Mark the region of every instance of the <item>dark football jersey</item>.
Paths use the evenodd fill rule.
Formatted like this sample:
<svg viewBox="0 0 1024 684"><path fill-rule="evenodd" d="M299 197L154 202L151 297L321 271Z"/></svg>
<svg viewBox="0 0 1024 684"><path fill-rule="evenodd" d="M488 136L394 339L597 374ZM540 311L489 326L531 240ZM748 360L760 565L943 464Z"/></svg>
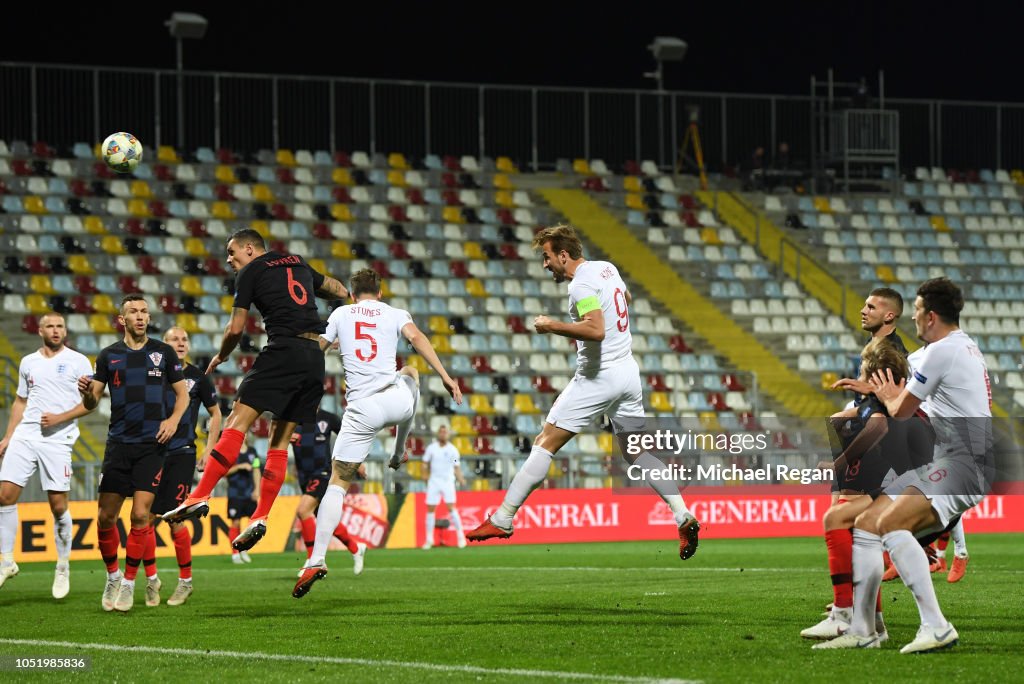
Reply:
<svg viewBox="0 0 1024 684"><path fill-rule="evenodd" d="M236 279L234 307L248 309L254 305L263 317L263 324L271 341L276 336L294 336L306 332L323 333L326 328L317 310L314 295L324 282L324 276L313 269L299 256L267 252L255 258L239 271Z"/></svg>
<svg viewBox="0 0 1024 684"><path fill-rule="evenodd" d="M198 424L199 408L201 403L209 411L218 401L212 384L206 375L195 366L186 363L183 372L190 401L189 408L181 419L177 432L168 444L168 452L186 449L195 450L196 430ZM170 387L167 396L167 402L168 412L173 412L176 396Z"/></svg>
<svg viewBox="0 0 1024 684"><path fill-rule="evenodd" d="M140 350L132 350L122 340L101 350L96 363L95 379L106 384L109 390L111 413L107 441L122 443L155 443L160 424L173 413L173 404L167 406L166 395L173 383L183 380L182 365L173 349L161 340L149 339Z"/></svg>

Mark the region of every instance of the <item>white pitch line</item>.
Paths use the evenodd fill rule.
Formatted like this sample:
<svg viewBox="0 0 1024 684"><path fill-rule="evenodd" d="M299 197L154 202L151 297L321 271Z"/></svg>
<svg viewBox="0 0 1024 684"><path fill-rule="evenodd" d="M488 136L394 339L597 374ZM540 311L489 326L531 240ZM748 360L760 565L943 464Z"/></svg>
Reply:
<svg viewBox="0 0 1024 684"><path fill-rule="evenodd" d="M62 648L75 648L87 650L144 652L165 655L170 655L296 662L319 664L354 665L381 668L397 668L426 670L449 673L462 673L482 675L504 675L516 677L546 678L606 682L618 682L626 684L701 684L700 680L687 680L595 674L576 672L506 668L492 668L464 665L449 665L425 662L382 660L289 654L172 648L136 645L126 646L112 644L41 640L0 638L0 644Z"/></svg>

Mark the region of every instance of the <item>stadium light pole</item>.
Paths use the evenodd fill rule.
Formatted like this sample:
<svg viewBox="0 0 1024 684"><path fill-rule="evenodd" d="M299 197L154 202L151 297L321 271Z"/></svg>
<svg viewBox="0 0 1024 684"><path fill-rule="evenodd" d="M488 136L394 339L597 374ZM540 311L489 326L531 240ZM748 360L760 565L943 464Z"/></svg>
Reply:
<svg viewBox="0 0 1024 684"><path fill-rule="evenodd" d="M644 72L643 77L654 79L657 83L658 105L659 166L665 166L664 145L664 97L665 93L663 80L665 62L682 62L686 55L689 44L677 37L659 36L654 38L651 44L647 46L657 62L656 70L652 72Z"/></svg>
<svg viewBox="0 0 1024 684"><path fill-rule="evenodd" d="M176 40L177 95L177 137L176 146L184 151L184 97L183 74L183 39L202 39L205 35L209 23L206 18L195 13L179 12L174 12L165 23L169 30L170 35Z"/></svg>

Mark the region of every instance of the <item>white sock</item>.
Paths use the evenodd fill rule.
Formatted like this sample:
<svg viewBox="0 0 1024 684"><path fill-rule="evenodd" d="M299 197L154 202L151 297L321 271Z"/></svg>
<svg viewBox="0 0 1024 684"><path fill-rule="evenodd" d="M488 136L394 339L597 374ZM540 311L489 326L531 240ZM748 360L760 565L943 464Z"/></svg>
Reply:
<svg viewBox="0 0 1024 684"><path fill-rule="evenodd" d="M114 572L108 572L108 580L120 579L123 577L121 572L118 568L118 570Z"/></svg>
<svg viewBox="0 0 1024 684"><path fill-rule="evenodd" d="M673 513L677 527L693 517L679 492L679 484L671 480L662 480L649 477L645 479L655 491L669 506ZM662 471L666 469L666 465L659 459L648 452L644 452L633 462L646 473L657 470Z"/></svg>
<svg viewBox="0 0 1024 684"><path fill-rule="evenodd" d="M461 518L458 512L453 505L450 509L449 514L450 519L456 531L461 534L463 530Z"/></svg>
<svg viewBox="0 0 1024 684"><path fill-rule="evenodd" d="M179 582L184 584L191 585L192 583L192 579L191 577L189 578L179 578Z"/></svg>
<svg viewBox="0 0 1024 684"><path fill-rule="evenodd" d="M13 504L8 506L0 506L0 553L2 556L4 564L8 564L13 563L13 553L18 522L17 505Z"/></svg>
<svg viewBox="0 0 1024 684"><path fill-rule="evenodd" d="M55 517L54 528L55 541L57 550L58 561L66 563L69 557L72 543L72 518L70 512L66 510L60 517Z"/></svg>
<svg viewBox="0 0 1024 684"><path fill-rule="evenodd" d="M147 576L147 582L150 583L154 583L159 580L158 579L158 574L155 573L155 574L151 576Z"/></svg>
<svg viewBox="0 0 1024 684"><path fill-rule="evenodd" d="M134 592L135 584L135 580L129 580L125 578L122 577L121 582L122 586L129 586Z"/></svg>
<svg viewBox="0 0 1024 684"><path fill-rule="evenodd" d="M899 530L885 534L882 539L884 547L899 570L901 579L914 596L920 615L922 624L934 627L944 627L947 623L938 604L931 576L927 554L909 530Z"/></svg>
<svg viewBox="0 0 1024 684"><path fill-rule="evenodd" d="M535 489L546 479L553 456L551 452L535 445L526 461L517 473L510 484L504 499L498 511L493 512L490 519L495 526L502 528L508 528L512 526L513 517L529 495Z"/></svg>
<svg viewBox="0 0 1024 684"><path fill-rule="evenodd" d="M884 563L882 553L882 539L877 535L854 527L852 560L854 593L854 609L850 632L860 636L868 636L875 633L875 605L884 570ZM897 565L902 573L902 565Z"/></svg>
<svg viewBox="0 0 1024 684"><path fill-rule="evenodd" d="M427 513L425 519L425 543L432 545L434 537L435 523L435 513Z"/></svg>
<svg viewBox="0 0 1024 684"><path fill-rule="evenodd" d="M962 519L952 528L950 535L954 545L954 556L957 557L964 558L968 556L966 541Z"/></svg>
<svg viewBox="0 0 1024 684"><path fill-rule="evenodd" d="M341 520L344 504L345 489L338 485L329 485L325 494L319 505L315 541L312 554L306 565L308 567L324 563L329 544Z"/></svg>

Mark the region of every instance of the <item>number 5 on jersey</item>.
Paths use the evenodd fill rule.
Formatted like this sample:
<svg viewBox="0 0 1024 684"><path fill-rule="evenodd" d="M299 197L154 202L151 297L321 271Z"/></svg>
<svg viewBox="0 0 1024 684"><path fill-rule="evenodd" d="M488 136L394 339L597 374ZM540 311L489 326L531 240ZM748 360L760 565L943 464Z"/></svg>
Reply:
<svg viewBox="0 0 1024 684"><path fill-rule="evenodd" d="M355 323L355 340L368 340L370 343L370 350L369 355L364 354L363 349L356 349L355 353L358 359L365 362L371 361L377 356L378 348L377 342L372 335L365 331L369 328L370 332L376 328L376 324L360 321Z"/></svg>

